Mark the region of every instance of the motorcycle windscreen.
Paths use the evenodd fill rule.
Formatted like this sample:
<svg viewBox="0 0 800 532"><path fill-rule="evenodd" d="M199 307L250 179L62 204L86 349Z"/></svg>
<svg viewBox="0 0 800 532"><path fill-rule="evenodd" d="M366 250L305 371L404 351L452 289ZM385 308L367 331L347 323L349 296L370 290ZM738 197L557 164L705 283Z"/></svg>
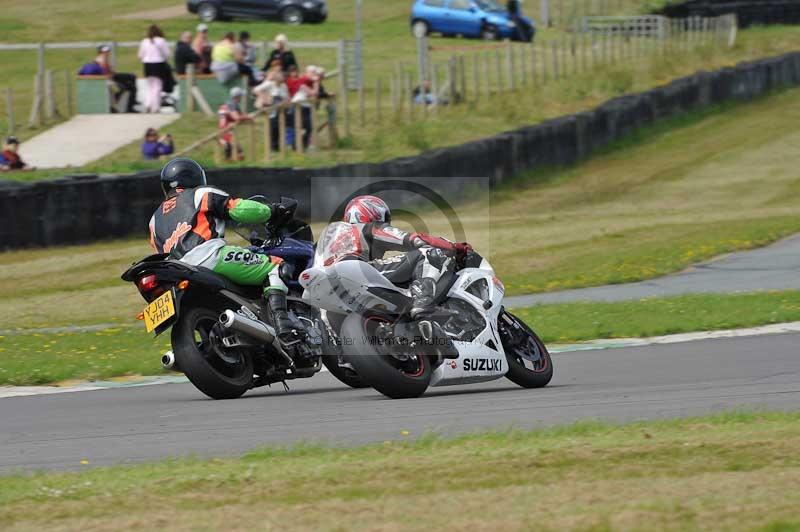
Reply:
<svg viewBox="0 0 800 532"><path fill-rule="evenodd" d="M368 261L367 249L359 226L343 222L335 222L327 226L320 235L315 256L314 265L318 267L328 267L346 258L360 258Z"/></svg>

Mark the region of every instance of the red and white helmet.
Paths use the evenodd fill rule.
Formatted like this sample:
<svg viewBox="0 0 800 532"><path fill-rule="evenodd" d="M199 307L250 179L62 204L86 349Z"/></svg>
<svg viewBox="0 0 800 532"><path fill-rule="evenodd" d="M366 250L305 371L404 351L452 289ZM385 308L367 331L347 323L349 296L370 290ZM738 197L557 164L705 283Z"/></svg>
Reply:
<svg viewBox="0 0 800 532"><path fill-rule="evenodd" d="M354 224L361 223L380 222L391 223L391 212L386 202L376 196L368 195L364 195L353 198L347 205L344 212L343 221Z"/></svg>

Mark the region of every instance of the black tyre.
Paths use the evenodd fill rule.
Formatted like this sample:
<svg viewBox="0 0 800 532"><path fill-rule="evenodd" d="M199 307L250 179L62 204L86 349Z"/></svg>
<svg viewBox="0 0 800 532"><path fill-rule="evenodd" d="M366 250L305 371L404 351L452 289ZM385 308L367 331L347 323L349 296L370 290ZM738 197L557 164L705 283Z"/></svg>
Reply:
<svg viewBox="0 0 800 532"><path fill-rule="evenodd" d="M219 312L203 308L192 308L182 314L172 330L171 338L173 350L178 365L195 387L208 396L214 399L234 399L241 396L252 387L253 375L253 366L252 359L244 354L230 351L224 351L220 348L221 342L216 332Z"/></svg>
<svg viewBox="0 0 800 532"><path fill-rule="evenodd" d="M500 334L509 367L506 377L516 384L525 388L538 388L546 386L552 380L553 370L552 359L544 344L535 332L531 329L521 320L506 311L505 315L515 324L511 325L506 323L502 314L499 322Z"/></svg>
<svg viewBox="0 0 800 532"><path fill-rule="evenodd" d="M350 363L343 359L341 346L336 343L331 339L326 325L321 324L323 337L322 362L327 369L336 379L350 387L358 389L370 387L369 384L352 369L346 366L342 368L341 363L345 362L349 367Z"/></svg>
<svg viewBox="0 0 800 532"><path fill-rule="evenodd" d="M490 24L485 24L481 30L481 38L484 40L494 41L498 40L499 36L499 32L497 27Z"/></svg>
<svg viewBox="0 0 800 532"><path fill-rule="evenodd" d="M301 24L304 20L303 12L300 8L293 6L289 6L284 9L281 13L281 18L284 23L288 24L297 25Z"/></svg>
<svg viewBox="0 0 800 532"><path fill-rule="evenodd" d="M430 32L430 28L429 24L425 21L420 19L416 19L411 25L412 33L415 37L420 38L427 36Z"/></svg>
<svg viewBox="0 0 800 532"><path fill-rule="evenodd" d="M206 22L213 22L219 18L219 9L215 5L211 3L206 2L198 5L198 15L201 21Z"/></svg>
<svg viewBox="0 0 800 532"><path fill-rule="evenodd" d="M358 314L350 314L342 324L341 335L345 345L345 360L349 362L363 379L379 392L393 399L412 398L421 396L428 388L432 374L430 359L424 354L404 354L401 358L389 353L399 354L401 348L395 345L387 346L378 341L376 331L380 324L390 320L377 316L362 316Z"/></svg>
<svg viewBox="0 0 800 532"><path fill-rule="evenodd" d="M360 376L353 370L348 367L342 367L340 364L340 357L336 355L323 355L322 362L332 375L341 382L350 387L356 389L367 388L371 386Z"/></svg>

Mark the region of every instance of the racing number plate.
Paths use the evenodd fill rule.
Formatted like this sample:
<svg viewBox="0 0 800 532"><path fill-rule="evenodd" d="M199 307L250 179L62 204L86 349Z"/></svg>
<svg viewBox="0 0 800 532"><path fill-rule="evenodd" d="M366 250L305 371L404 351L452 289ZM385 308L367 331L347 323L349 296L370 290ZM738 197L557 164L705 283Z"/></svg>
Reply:
<svg viewBox="0 0 800 532"><path fill-rule="evenodd" d="M157 327L175 315L174 297L171 290L161 295L146 307L143 312L145 325L147 332L151 332Z"/></svg>

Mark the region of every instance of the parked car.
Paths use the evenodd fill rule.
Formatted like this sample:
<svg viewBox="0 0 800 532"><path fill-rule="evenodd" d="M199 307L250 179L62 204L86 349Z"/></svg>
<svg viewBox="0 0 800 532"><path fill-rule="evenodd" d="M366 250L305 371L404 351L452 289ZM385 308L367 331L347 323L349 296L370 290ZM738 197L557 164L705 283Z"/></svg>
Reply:
<svg viewBox="0 0 800 532"><path fill-rule="evenodd" d="M202 21L209 22L220 19L241 18L260 18L277 19L289 24L299 24L305 22L323 22L327 17L327 6L325 0L186 0L189 13L196 13Z"/></svg>
<svg viewBox="0 0 800 532"><path fill-rule="evenodd" d="M460 35L465 37L482 38L488 40L507 39L532 41L535 31L534 22L528 17L521 17L527 28L518 28L506 9L495 0L416 0L412 8L411 21L412 32L417 36L423 36L433 32L448 36Z"/></svg>

